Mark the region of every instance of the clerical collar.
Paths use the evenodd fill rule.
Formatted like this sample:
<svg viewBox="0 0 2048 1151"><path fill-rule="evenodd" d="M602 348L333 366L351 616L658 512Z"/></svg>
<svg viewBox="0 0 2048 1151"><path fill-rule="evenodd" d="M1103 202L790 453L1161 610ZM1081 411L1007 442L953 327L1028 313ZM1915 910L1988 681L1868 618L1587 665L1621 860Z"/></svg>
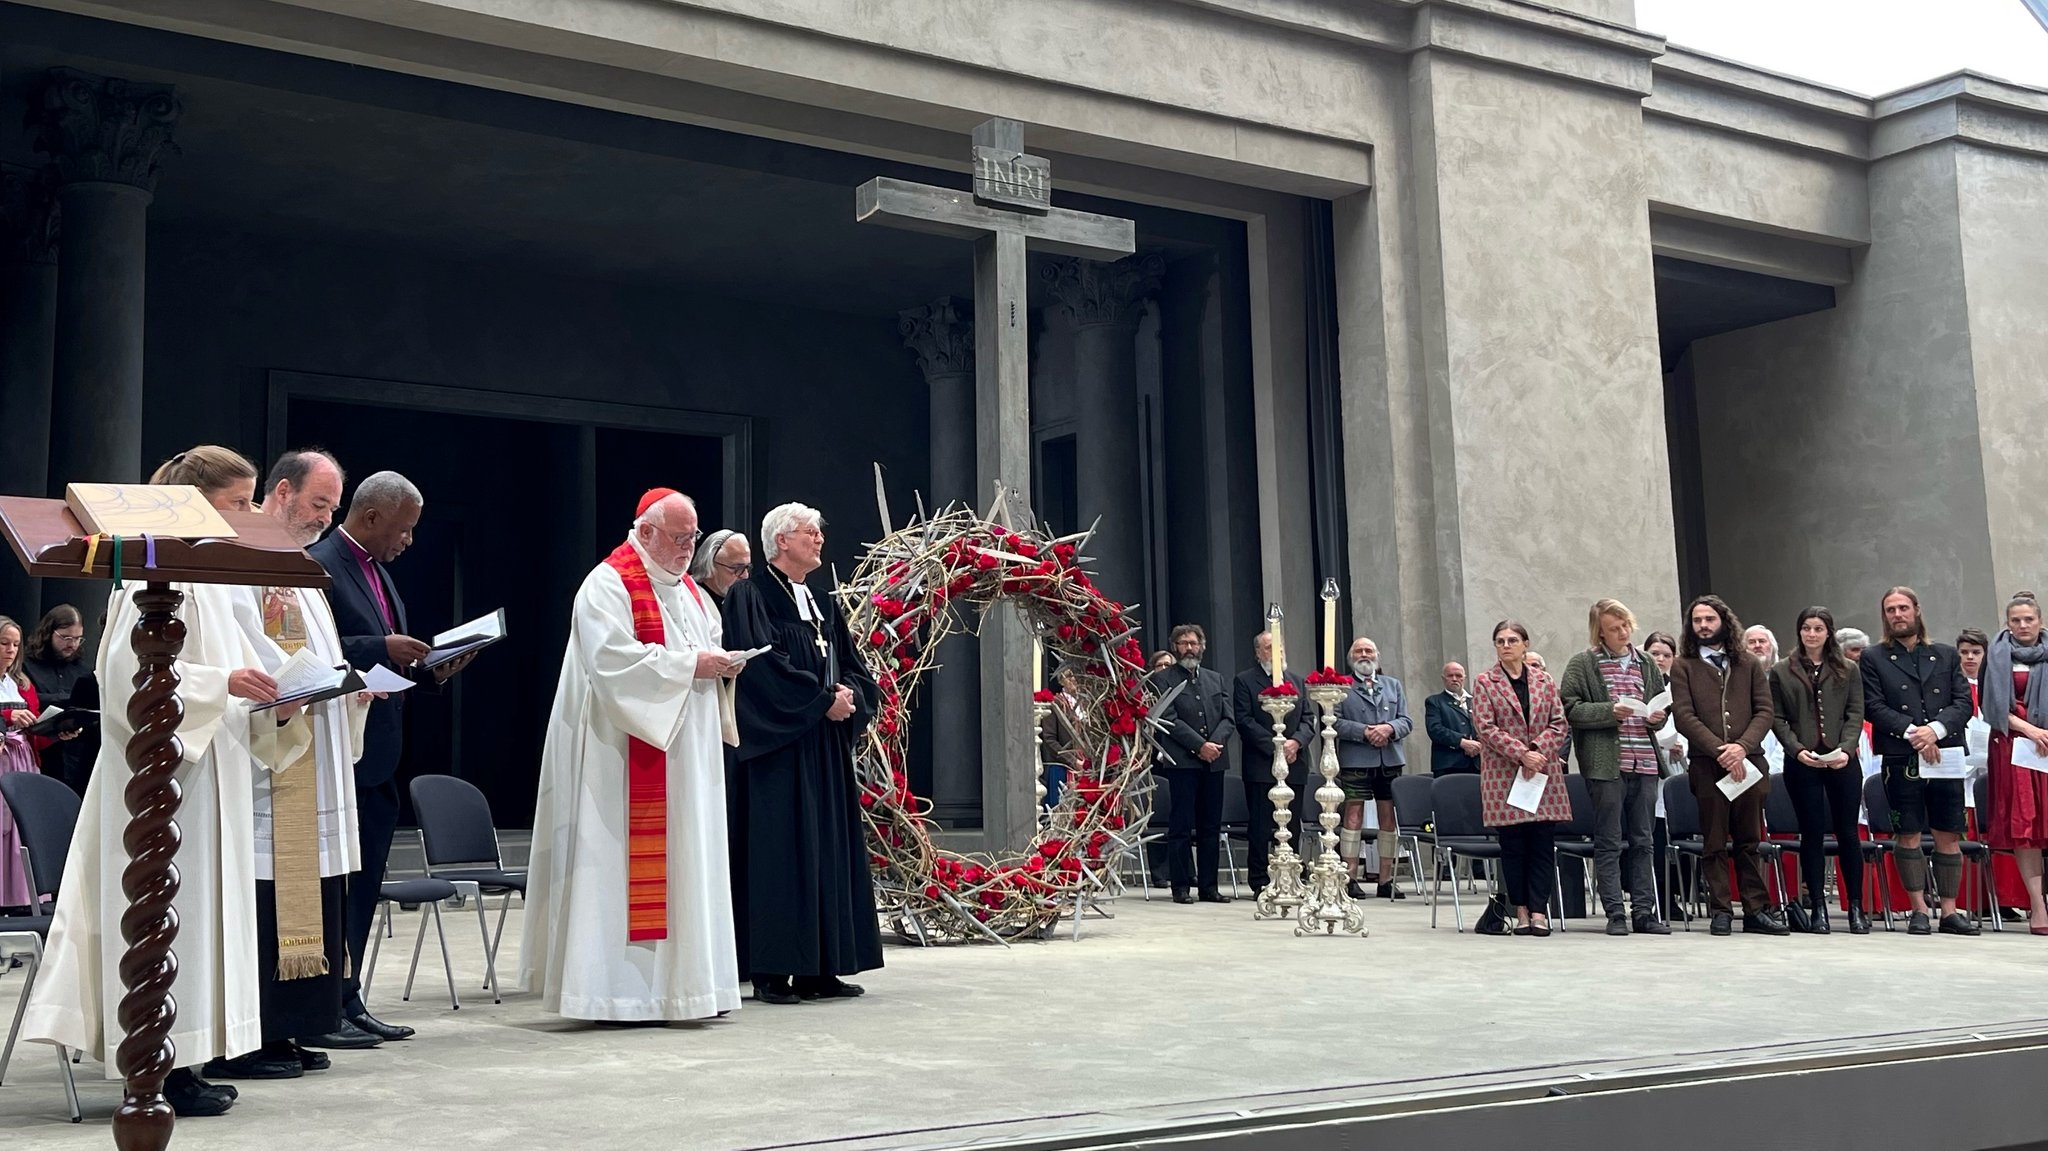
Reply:
<svg viewBox="0 0 2048 1151"><path fill-rule="evenodd" d="M630 536L628 542L642 562L642 565L652 582L664 586L677 586L681 581L681 576L670 572L653 561L636 538Z"/></svg>
<svg viewBox="0 0 2048 1151"><path fill-rule="evenodd" d="M771 563L766 566L780 582L788 592L801 620L808 622L821 621L822 617L815 600L803 581L795 579Z"/></svg>

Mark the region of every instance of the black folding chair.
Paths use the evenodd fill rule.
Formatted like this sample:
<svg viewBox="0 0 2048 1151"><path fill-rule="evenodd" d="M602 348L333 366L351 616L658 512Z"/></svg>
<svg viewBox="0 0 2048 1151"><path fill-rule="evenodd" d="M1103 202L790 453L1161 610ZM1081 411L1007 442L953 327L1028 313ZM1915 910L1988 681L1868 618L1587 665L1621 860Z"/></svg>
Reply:
<svg viewBox="0 0 2048 1151"><path fill-rule="evenodd" d="M1497 837L1483 822L1480 776L1472 774L1460 774L1433 778L1431 797L1436 846L1443 854L1454 876L1458 857L1484 861L1490 877L1493 863L1501 859L1501 850ZM1443 869L1434 869L1431 896L1431 927L1437 927L1437 910L1440 903ZM1462 932L1462 909L1455 878L1452 887L1455 930Z"/></svg>
<svg viewBox="0 0 2048 1151"><path fill-rule="evenodd" d="M392 933L392 905L416 904L420 910L420 922L401 1000L409 1001L429 918L433 920L441 952L451 1000L451 1010L459 1010L460 1004L441 915L442 903L459 895L455 884L445 879L431 878L386 880L381 886L378 901L382 920L374 934L361 982L361 997L368 1000L382 938Z"/></svg>
<svg viewBox="0 0 2048 1151"><path fill-rule="evenodd" d="M21 862L32 900L29 916L0 916L0 956L12 948L27 945L29 957L20 998L4 1047L0 1047L0 1083L4 1083L11 1056L42 962L44 944L52 925L55 898L62 881L66 858L80 813L80 797L60 780L31 772L0 774L0 799L12 815L20 845ZM57 1050L71 1120L75 1123L82 1119L69 1051L60 1046ZM51 901L50 910L45 910L44 897Z"/></svg>
<svg viewBox="0 0 2048 1151"><path fill-rule="evenodd" d="M1222 809L1219 836L1219 848L1224 858L1224 867L1230 872L1233 897L1241 894L1240 874L1233 839L1244 839L1249 854L1249 821L1251 817L1242 778L1234 775L1227 775L1223 782ZM1271 819L1269 812L1262 818Z"/></svg>
<svg viewBox="0 0 2048 1151"><path fill-rule="evenodd" d="M1684 926L1688 932L1700 909L1698 894L1704 851L1703 833L1697 801L1690 788L1688 772L1676 772L1662 783L1666 814L1667 846L1667 885L1678 895L1674 901L1680 912Z"/></svg>
<svg viewBox="0 0 2048 1151"><path fill-rule="evenodd" d="M1876 866L1866 867L1866 911L1872 905L1869 894L1874 884L1882 901L1884 921L1887 931L1894 931L1891 900L1881 864L1887 853L1895 857L1898 849L1892 837L1893 815L1881 773L1866 777L1863 788L1863 802L1866 825L1871 833L1870 843L1875 847ZM1870 861L1871 851L1866 847L1866 863Z"/></svg>
<svg viewBox="0 0 2048 1151"><path fill-rule="evenodd" d="M1796 854L1803 839L1803 830L1798 819L1797 810L1782 775L1774 778L1766 799L1764 816L1766 841L1781 845L1778 852L1790 851ZM1818 899L1825 900L1826 875L1808 876L1801 874L1801 883ZM1825 859L1838 859L1841 847L1836 836L1827 833L1823 838L1823 851ZM1799 893L1788 889L1781 859L1778 870L1782 895L1787 903L1797 902Z"/></svg>
<svg viewBox="0 0 2048 1151"><path fill-rule="evenodd" d="M1984 907L1995 931L2003 931L2004 912L1997 902L1995 879L1992 866L1992 858L2000 854L2015 856L2011 850L1993 850L1988 846L1988 836L1984 846L1985 858L1983 864L1985 891ZM1991 788L1988 769L1980 768L1973 773L1970 784L1975 801L1976 825L1980 836L1990 817L1991 807Z"/></svg>
<svg viewBox="0 0 2048 1151"><path fill-rule="evenodd" d="M525 894L526 872L505 870L487 799L474 785L450 775L428 775L415 778L410 785L411 798L419 823L427 876L447 880L474 897L487 958L485 989L493 991L494 1002L502 1002L495 969L495 956L513 893ZM487 922L482 898L495 894L503 896L495 936Z"/></svg>
<svg viewBox="0 0 2048 1151"><path fill-rule="evenodd" d="M1418 898L1424 893L1420 873L1420 846L1426 841L1434 847L1432 796L1434 779L1427 775L1404 774L1395 778L1392 786L1395 806L1397 839L1406 841L1412 863L1411 875ZM1443 867L1443 860L1436 859L1433 866Z"/></svg>

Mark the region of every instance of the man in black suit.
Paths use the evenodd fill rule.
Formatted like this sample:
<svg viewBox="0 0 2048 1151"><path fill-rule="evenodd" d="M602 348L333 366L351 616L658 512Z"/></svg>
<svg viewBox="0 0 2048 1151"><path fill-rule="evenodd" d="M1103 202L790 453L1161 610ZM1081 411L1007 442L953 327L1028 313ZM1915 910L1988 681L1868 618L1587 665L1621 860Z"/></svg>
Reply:
<svg viewBox="0 0 2048 1151"><path fill-rule="evenodd" d="M416 677L430 645L409 635L405 605L385 567L409 546L422 509L422 497L414 485L396 472L382 471L360 481L342 526L308 549L333 580L329 599L349 665L364 670L381 663L405 676ZM414 1029L385 1023L369 1014L361 998L359 977L400 809L397 776L402 748L404 693L372 702L365 724L362 755L355 766L363 870L352 877L348 892L348 947L352 968L344 986L344 1017L355 1027L385 1039L408 1039ZM282 494L305 478L313 452L289 452L277 462L268 481L271 491ZM433 669L432 682L442 682L467 662L465 656Z"/></svg>
<svg viewBox="0 0 2048 1151"><path fill-rule="evenodd" d="M1927 863L1919 847L1922 833L1931 830L1935 838L1934 882L1946 913L1938 924L1941 933L1975 936L1980 930L1960 904L1962 861L1959 845L1966 830L1965 778L1926 778L1923 771L1948 759L1960 762L1974 705L1956 648L1929 641L1916 592L1903 586L1890 589L1880 601L1887 640L1866 648L1859 659L1873 750L1881 757L1884 786L1892 816L1896 850L1892 853L1911 904L1908 933L1925 936L1932 933L1925 892Z"/></svg>
<svg viewBox="0 0 2048 1151"><path fill-rule="evenodd" d="M1478 773L1480 748L1471 714L1471 698L1466 689L1466 668L1454 661L1445 664L1441 674L1444 690L1428 697L1425 703L1425 728L1431 743L1431 774L1437 777L1453 774Z"/></svg>
<svg viewBox="0 0 2048 1151"><path fill-rule="evenodd" d="M1262 630L1252 640L1255 664L1236 676L1232 697L1232 714L1235 728L1243 740L1242 774L1248 809L1248 878L1255 897L1269 881L1269 859L1275 831L1272 802L1266 794L1273 785L1274 731L1271 715L1261 706L1261 692L1272 685L1270 634ZM1295 792L1292 807L1298 851L1300 830L1305 824L1312 793L1308 785L1308 757L1303 753L1314 737L1313 721L1307 709L1306 687L1302 677L1283 669L1285 681L1297 690L1293 707L1283 718L1284 739L1281 746L1290 786Z"/></svg>
<svg viewBox="0 0 2048 1151"><path fill-rule="evenodd" d="M1167 726L1158 743L1157 771L1170 786L1169 830L1165 843L1175 903L1194 903L1189 887L1198 885L1202 902L1230 902L1218 887L1219 842L1224 774L1228 765L1226 746L1234 731L1228 687L1220 674L1200 665L1207 641L1201 626L1183 623L1171 631L1176 664L1153 674L1153 687L1161 694L1179 684L1187 684L1159 717ZM1194 850L1194 870L1190 873L1189 848Z"/></svg>

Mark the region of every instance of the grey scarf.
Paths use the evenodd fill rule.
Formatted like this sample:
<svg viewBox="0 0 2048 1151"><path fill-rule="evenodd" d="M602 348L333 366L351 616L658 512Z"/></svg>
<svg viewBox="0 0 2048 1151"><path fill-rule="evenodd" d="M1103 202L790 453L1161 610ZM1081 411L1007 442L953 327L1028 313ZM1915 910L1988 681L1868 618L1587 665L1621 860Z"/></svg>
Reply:
<svg viewBox="0 0 2048 1151"><path fill-rule="evenodd" d="M2009 733L2009 720L2014 706L2013 673L2015 664L2027 665L2030 672L2025 702L2025 712L2028 722L2038 726L2048 726L2048 644L2038 643L2031 646L2016 645L2009 631L2002 630L1993 641L1982 672L1979 691L1982 716L1995 732Z"/></svg>

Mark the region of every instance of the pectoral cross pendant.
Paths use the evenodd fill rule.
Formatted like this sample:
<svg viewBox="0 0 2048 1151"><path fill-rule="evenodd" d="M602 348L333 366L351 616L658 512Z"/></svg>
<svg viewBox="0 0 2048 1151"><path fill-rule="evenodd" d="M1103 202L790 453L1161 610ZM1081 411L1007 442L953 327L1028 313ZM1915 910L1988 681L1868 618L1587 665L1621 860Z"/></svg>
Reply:
<svg viewBox="0 0 2048 1151"><path fill-rule="evenodd" d="M814 643L822 659L828 654L828 645L826 640L821 631L819 631L816 636Z"/></svg>

